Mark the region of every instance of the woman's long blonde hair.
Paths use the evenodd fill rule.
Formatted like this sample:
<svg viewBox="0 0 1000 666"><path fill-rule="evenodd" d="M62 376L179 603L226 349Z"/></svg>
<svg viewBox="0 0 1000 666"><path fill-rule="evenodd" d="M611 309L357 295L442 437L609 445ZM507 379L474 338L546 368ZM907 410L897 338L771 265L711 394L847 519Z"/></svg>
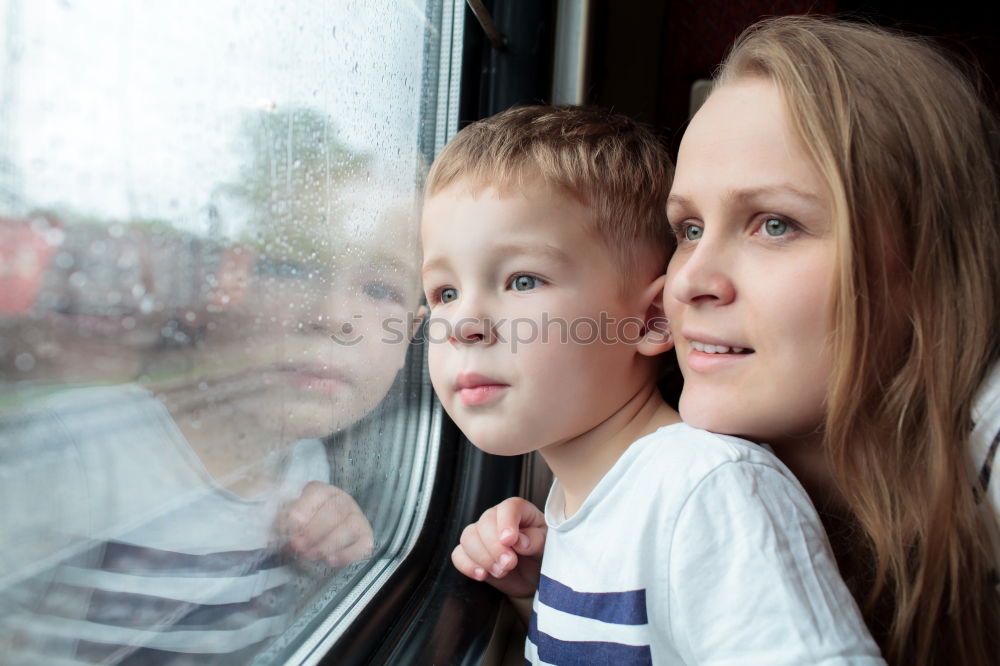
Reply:
<svg viewBox="0 0 1000 666"><path fill-rule="evenodd" d="M781 17L754 24L737 41L720 71L719 83L750 76L767 76L780 89L797 132L827 181L833 198L838 251L833 341L836 361L828 396L825 451L857 529L848 546L867 554L861 569L845 572L888 661L897 664L996 664L1000 658L1000 599L990 582L997 559L990 538L997 517L981 505L969 448L972 400L991 366L1000 359L1000 203L997 129L994 118L967 77L926 41L847 21L812 17Z"/></svg>

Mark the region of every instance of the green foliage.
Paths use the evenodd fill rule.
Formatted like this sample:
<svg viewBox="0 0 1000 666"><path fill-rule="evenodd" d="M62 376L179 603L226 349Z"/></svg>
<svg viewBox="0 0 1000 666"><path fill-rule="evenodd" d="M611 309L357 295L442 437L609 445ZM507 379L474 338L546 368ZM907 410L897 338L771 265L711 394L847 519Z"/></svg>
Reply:
<svg viewBox="0 0 1000 666"><path fill-rule="evenodd" d="M220 190L247 205L250 210L249 225L244 241L270 254L294 260L323 260L330 230L335 227L340 216L339 193L345 182L365 176L371 156L355 152L338 140L332 119L320 111L309 108L290 108L276 111L260 111L247 115L242 122L241 132L248 154L237 183L223 185Z"/></svg>

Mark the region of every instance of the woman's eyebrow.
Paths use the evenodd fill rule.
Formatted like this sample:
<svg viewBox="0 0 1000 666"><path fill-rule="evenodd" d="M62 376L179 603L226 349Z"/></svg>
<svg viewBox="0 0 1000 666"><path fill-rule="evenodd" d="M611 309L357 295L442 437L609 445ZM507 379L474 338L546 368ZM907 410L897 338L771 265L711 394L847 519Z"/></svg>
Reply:
<svg viewBox="0 0 1000 666"><path fill-rule="evenodd" d="M780 184L746 188L732 189L727 193L727 198L738 201L746 201L766 196L791 195L815 206L825 206L825 201L823 197L815 193L804 190L791 183Z"/></svg>
<svg viewBox="0 0 1000 666"><path fill-rule="evenodd" d="M683 195L680 194L670 193L667 199L667 206L690 207L692 203L690 199Z"/></svg>
<svg viewBox="0 0 1000 666"><path fill-rule="evenodd" d="M826 203L825 199L820 195L801 189L790 183L782 184L743 188L730 188L725 195L725 199L730 201L745 202L767 196L790 195L802 200L807 203L819 207L825 207ZM667 207L673 207L690 208L694 206L693 200L684 194L671 193L667 199Z"/></svg>

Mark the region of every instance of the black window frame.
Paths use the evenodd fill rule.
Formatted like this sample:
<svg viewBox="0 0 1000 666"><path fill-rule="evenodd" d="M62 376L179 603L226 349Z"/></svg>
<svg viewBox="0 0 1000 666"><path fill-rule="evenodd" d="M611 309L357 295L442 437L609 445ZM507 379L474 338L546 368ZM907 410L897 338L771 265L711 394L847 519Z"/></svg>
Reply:
<svg viewBox="0 0 1000 666"><path fill-rule="evenodd" d="M426 519L412 550L318 663L326 665L395 664L480 664L501 609L502 596L487 585L463 577L451 565L450 554L459 539L462 529L489 507L519 492L523 458L488 455L474 447L446 415L442 415L439 455ZM465 9L459 101L459 128L516 104L547 103L551 93L553 48L555 38L556 0L488 0L483 3L506 40L503 48L493 47L467 3ZM435 399L433 409L442 409Z"/></svg>

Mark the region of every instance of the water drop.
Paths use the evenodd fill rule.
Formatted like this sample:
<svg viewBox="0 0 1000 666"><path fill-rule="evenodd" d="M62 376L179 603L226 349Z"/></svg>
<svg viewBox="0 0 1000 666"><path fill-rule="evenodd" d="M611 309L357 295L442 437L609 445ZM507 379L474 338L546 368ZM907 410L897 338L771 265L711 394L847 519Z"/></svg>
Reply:
<svg viewBox="0 0 1000 666"><path fill-rule="evenodd" d="M80 271L76 271L70 275L69 284L73 287L77 289L81 289L85 287L87 283L87 276L84 272Z"/></svg>
<svg viewBox="0 0 1000 666"><path fill-rule="evenodd" d="M72 267L75 263L73 255L69 252L65 251L61 251L56 255L55 260L56 266L62 270L66 270Z"/></svg>
<svg viewBox="0 0 1000 666"><path fill-rule="evenodd" d="M30 371L35 365L35 359L30 353L21 353L16 356L15 361L15 367L22 372Z"/></svg>

